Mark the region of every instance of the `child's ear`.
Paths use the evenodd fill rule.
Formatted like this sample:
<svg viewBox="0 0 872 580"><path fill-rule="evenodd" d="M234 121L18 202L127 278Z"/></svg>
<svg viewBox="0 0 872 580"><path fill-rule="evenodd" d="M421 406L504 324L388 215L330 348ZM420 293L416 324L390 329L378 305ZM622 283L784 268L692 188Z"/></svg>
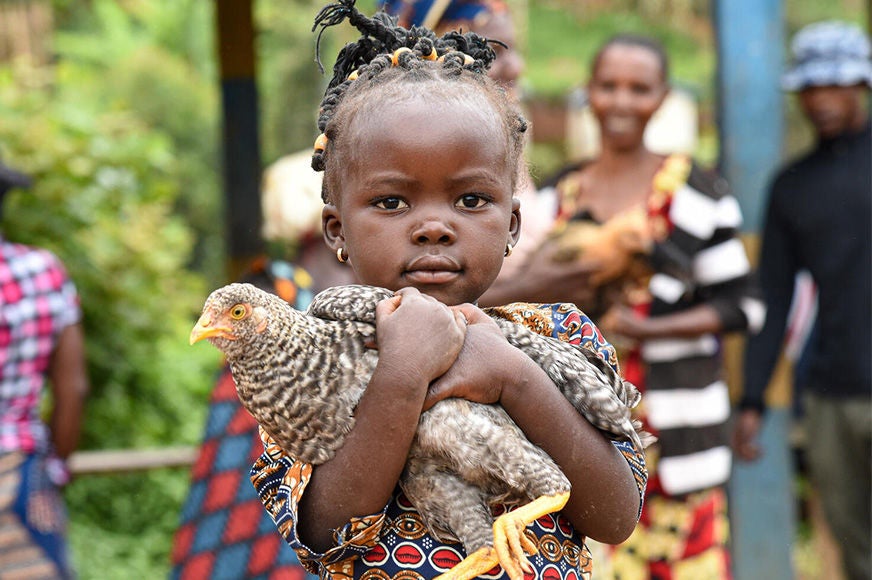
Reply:
<svg viewBox="0 0 872 580"><path fill-rule="evenodd" d="M341 220L339 212L336 206L332 204L326 204L322 210L322 231L326 243L331 249L335 250L344 247L345 243Z"/></svg>
<svg viewBox="0 0 872 580"><path fill-rule="evenodd" d="M520 208L521 202L517 197L513 197L512 202L512 210L511 219L509 227L509 235L510 237L509 242L514 246L516 246L520 238L521 228L521 215Z"/></svg>

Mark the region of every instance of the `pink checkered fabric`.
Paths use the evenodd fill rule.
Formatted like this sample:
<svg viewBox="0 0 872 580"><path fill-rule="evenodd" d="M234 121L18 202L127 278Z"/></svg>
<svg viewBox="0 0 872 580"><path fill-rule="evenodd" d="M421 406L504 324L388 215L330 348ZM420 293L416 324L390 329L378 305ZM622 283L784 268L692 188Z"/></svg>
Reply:
<svg viewBox="0 0 872 580"><path fill-rule="evenodd" d="M60 260L48 251L10 242L0 238L0 452L19 451L25 452L46 451L49 447L49 433L39 414L40 401L46 373L51 355L61 330L81 320L79 299L75 288Z"/></svg>

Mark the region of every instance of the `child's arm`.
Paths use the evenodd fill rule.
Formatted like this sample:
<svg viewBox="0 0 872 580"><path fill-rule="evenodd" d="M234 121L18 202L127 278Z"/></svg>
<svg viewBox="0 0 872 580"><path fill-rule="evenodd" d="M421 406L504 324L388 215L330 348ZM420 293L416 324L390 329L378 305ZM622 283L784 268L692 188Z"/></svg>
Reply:
<svg viewBox="0 0 872 580"><path fill-rule="evenodd" d="M538 445L555 460L573 484L570 500L562 513L569 518L580 533L605 543L620 543L630 535L636 524L640 505L640 492L626 460L609 439L587 421L566 399L540 367L519 350L509 345L496 325L480 309L464 307L469 323L463 349L451 369L432 386L425 407L451 395L486 403L500 403L532 442Z"/></svg>
<svg viewBox="0 0 872 580"><path fill-rule="evenodd" d="M403 289L397 297L381 302L377 309L377 323L379 362L355 413L355 426L333 459L315 468L299 509L298 533L302 542L317 551L324 551L334 543L332 530L341 528L353 518L380 512L388 502L401 474L417 425L429 382L447 370L454 361L463 343L465 328L463 317L435 300L412 289Z"/></svg>

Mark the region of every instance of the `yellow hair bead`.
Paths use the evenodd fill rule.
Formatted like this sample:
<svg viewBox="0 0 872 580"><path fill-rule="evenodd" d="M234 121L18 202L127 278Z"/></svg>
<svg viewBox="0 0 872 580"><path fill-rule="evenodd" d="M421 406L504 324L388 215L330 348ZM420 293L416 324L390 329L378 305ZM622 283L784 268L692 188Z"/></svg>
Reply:
<svg viewBox="0 0 872 580"><path fill-rule="evenodd" d="M356 80L359 76L359 71L356 69L350 73L347 79L347 80L352 81Z"/></svg>
<svg viewBox="0 0 872 580"><path fill-rule="evenodd" d="M399 56L404 52L411 52L411 49L407 47L401 47L394 51L391 59L393 67L399 65Z"/></svg>
<svg viewBox="0 0 872 580"><path fill-rule="evenodd" d="M464 60L463 65L464 66L472 65L475 61L475 59L469 55L458 51L452 51L436 58L437 62L444 62L446 57L451 54L461 54ZM431 53L431 54L435 54L435 50Z"/></svg>
<svg viewBox="0 0 872 580"><path fill-rule="evenodd" d="M326 148L328 140L327 136L323 133L316 138L314 145L314 151L324 151Z"/></svg>
<svg viewBox="0 0 872 580"><path fill-rule="evenodd" d="M437 52L435 48L431 48L431 49L430 53L426 55L422 55L423 59L432 61L437 60L438 56Z"/></svg>

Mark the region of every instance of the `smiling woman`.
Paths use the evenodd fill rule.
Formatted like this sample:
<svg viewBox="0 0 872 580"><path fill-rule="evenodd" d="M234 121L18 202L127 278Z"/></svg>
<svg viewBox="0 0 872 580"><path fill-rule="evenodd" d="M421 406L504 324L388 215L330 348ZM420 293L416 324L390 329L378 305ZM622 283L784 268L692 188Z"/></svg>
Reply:
<svg viewBox="0 0 872 580"><path fill-rule="evenodd" d="M612 565L616 578L644 580L682 576L730 579L725 485L731 466L727 427L730 409L727 386L723 380L719 343L722 333L759 328L763 308L750 281L750 267L742 245L735 235L742 219L738 204L721 179L705 173L685 155L658 155L646 148L642 135L668 91L668 61L661 46L651 38L619 35L605 43L594 58L589 86L590 106L602 134L602 151L595 160L571 167L555 180L560 202L557 240L570 263L588 263L594 299L586 303L602 328L623 347L622 365L625 377L645 392L644 423L660 437L649 454L651 473L641 522L628 542L616 548Z"/></svg>

